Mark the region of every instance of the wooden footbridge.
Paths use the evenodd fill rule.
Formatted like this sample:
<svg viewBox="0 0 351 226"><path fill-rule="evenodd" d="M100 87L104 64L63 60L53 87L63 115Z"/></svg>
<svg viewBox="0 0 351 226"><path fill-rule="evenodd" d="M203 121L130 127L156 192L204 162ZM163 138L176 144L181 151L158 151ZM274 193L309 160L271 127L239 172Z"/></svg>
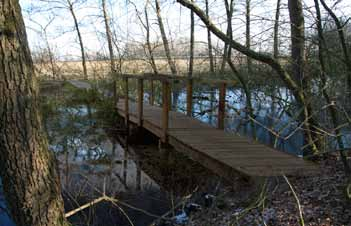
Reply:
<svg viewBox="0 0 351 226"><path fill-rule="evenodd" d="M164 75L149 75L145 74L140 76L136 75L123 75L125 89L124 98L120 98L117 104L118 113L124 118L126 124L132 123L149 131L158 137L162 142L170 144L178 151L182 152L193 160L198 162L205 167L226 178L232 178L232 176L239 173L250 176L275 176L284 174L288 175L305 174L315 173L318 169L316 165L295 156L279 151L267 146L240 136L224 131L225 105L226 86L233 82L222 80L213 80L205 81L189 79ZM216 84L219 88L218 123L216 128L191 117L193 96L193 82L198 82L212 84ZM187 114L183 114L179 112L171 111L171 83L175 80L186 82L187 90ZM162 82L162 107L154 106L154 82ZM128 80L137 79L137 97L135 102L131 101L128 94L129 90ZM151 89L148 104L144 103L144 81L150 82Z"/></svg>

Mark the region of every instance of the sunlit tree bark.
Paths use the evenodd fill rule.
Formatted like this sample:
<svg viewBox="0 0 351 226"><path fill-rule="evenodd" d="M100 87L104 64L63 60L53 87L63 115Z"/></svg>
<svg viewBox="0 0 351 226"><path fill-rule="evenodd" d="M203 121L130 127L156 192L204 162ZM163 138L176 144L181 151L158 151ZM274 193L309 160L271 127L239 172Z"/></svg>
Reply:
<svg viewBox="0 0 351 226"><path fill-rule="evenodd" d="M63 202L61 196L59 176L56 168L54 155L48 151L47 139L44 134L38 110L37 86L35 82L33 64L28 46L25 28L18 0L2 0L0 4L0 25L1 29L0 44L0 94L0 172L3 182L4 193L8 203L12 218L18 226L63 226L68 224L64 216Z"/></svg>

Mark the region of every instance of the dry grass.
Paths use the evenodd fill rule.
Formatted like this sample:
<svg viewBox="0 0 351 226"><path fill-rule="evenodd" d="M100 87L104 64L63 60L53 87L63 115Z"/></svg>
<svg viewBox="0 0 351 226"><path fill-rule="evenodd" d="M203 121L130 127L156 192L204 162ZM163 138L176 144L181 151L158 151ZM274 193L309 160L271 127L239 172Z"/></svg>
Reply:
<svg viewBox="0 0 351 226"><path fill-rule="evenodd" d="M60 78L69 79L76 78L83 78L83 72L82 65L80 61L61 61L55 63L55 67L58 74ZM126 60L122 61L122 73L131 73L140 74L144 73L153 72L149 62L145 60L139 59L134 60ZM108 77L109 71L109 61L87 61L87 67L88 75L89 79L102 79ZM36 63L35 66L37 73L39 77L52 77L51 65L47 63ZM194 60L194 72L199 73L203 72L207 72L209 67L209 63L208 59L204 58L199 58ZM156 59L156 63L159 73L171 73L166 59ZM188 59L177 59L176 63L179 74L186 74L188 70Z"/></svg>

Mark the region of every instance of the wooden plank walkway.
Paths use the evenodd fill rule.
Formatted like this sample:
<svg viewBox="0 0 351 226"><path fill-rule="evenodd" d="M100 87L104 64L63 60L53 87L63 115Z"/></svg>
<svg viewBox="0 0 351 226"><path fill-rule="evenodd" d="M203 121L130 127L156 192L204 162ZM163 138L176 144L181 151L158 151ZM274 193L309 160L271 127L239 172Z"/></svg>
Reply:
<svg viewBox="0 0 351 226"><path fill-rule="evenodd" d="M265 145L255 142L243 137L217 129L207 124L178 112L169 111L169 126L167 132L169 144L179 151L218 174L226 178L230 178L238 172L250 176L278 176L283 174L288 175L306 175L315 173L319 168L314 164L292 155L278 151ZM162 108L143 103L143 111L142 126L147 130L159 137L163 137L162 122ZM136 103L129 101L129 121L136 124L139 124L138 113L138 107ZM125 117L125 101L121 98L117 104L117 110L122 117Z"/></svg>

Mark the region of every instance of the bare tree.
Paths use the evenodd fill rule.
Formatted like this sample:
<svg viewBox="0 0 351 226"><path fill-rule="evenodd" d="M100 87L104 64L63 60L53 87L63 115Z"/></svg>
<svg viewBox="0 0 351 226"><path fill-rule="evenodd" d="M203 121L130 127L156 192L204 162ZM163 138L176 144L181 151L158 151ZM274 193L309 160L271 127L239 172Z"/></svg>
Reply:
<svg viewBox="0 0 351 226"><path fill-rule="evenodd" d="M188 0L176 0L181 4L186 7L194 11L197 15L212 32L220 39L230 45L230 47L260 62L264 63L268 65L274 69L281 79L285 84L287 88L291 90L298 104L303 107L303 114L301 117L301 122L303 122L304 128L306 133L309 133L308 138L308 142L313 152L318 152L318 147L319 140L316 136L316 139L312 138L317 134L311 132L316 127L318 127L318 124L315 120L312 114L312 107L308 97L304 91L280 63L275 59L269 55L252 50L243 45L236 41L231 38L224 33L212 23L203 11L196 5Z"/></svg>
<svg viewBox="0 0 351 226"><path fill-rule="evenodd" d="M112 36L110 25L110 18L109 18L106 6L106 0L101 0L103 14L105 27L106 33L106 37L108 45L110 60L110 68L112 73L114 74L116 71L116 65L114 57L113 45Z"/></svg>
<svg viewBox="0 0 351 226"><path fill-rule="evenodd" d="M148 51L150 62L150 63L155 74L158 74L158 70L156 65L153 53L153 49L151 45L150 36L150 25L149 21L148 10L149 0L147 0L147 1L144 8L145 20L145 24L143 24L146 31L146 43Z"/></svg>
<svg viewBox="0 0 351 226"><path fill-rule="evenodd" d="M251 92L247 82L242 75L236 68L231 58L232 54L232 48L228 48L228 53L227 62L230 68L242 86L245 94L246 100L246 107L248 114L248 116L252 132L252 136L255 140L256 138L254 116L254 111L251 100ZM230 2L227 1L229 0L224 0L226 11L227 16L228 32L227 32L230 38L231 40L232 38L232 20L234 9L234 0L230 0Z"/></svg>
<svg viewBox="0 0 351 226"><path fill-rule="evenodd" d="M45 43L46 47L46 53L44 57L48 57L49 62L51 71L52 79L56 79L58 75L57 72L56 68L57 68L55 61L55 57L50 44L49 42L48 31L47 31L50 25L54 20L55 19L54 17L50 18L48 22L44 25L36 21L29 17L29 20L35 24L40 27L40 30L35 30L37 29L31 28L41 35Z"/></svg>
<svg viewBox="0 0 351 226"><path fill-rule="evenodd" d="M207 35L208 47L208 51L210 67L210 72L213 73L214 73L214 65L212 49L211 33L210 29L207 28ZM209 17L209 4L208 0L205 0L206 10L206 16Z"/></svg>
<svg viewBox="0 0 351 226"><path fill-rule="evenodd" d="M147 0L145 4L144 9L145 23L144 21L141 17L140 14L141 14L138 10L134 2L130 1L129 2L134 6L136 14L140 22L146 33L146 47L147 49L146 54L149 60L149 62L151 66L154 73L154 74L158 74L158 70L156 64L154 56L153 49L150 38L150 27L149 16L148 12L149 0ZM145 52L145 47L144 50Z"/></svg>
<svg viewBox="0 0 351 226"><path fill-rule="evenodd" d="M347 82L348 90L349 94L351 94L351 59L347 45L343 29L343 26L339 19L336 15L332 10L332 9L328 7L324 0L320 0L320 1L324 8L329 14L332 18L333 19L336 26L339 38L343 53L344 57L344 62L346 66L348 74L347 78Z"/></svg>
<svg viewBox="0 0 351 226"><path fill-rule="evenodd" d="M279 55L279 42L278 38L279 34L279 25L280 11L281 5L280 7L281 1L282 0L277 0L276 10L275 17L274 25L273 42L273 55L275 59L278 59Z"/></svg>
<svg viewBox="0 0 351 226"><path fill-rule="evenodd" d="M188 78L192 78L193 74L194 56L194 29L195 25L194 18L194 13L192 10L190 13L191 24L190 33L190 56L189 63Z"/></svg>
<svg viewBox="0 0 351 226"><path fill-rule="evenodd" d="M48 144L41 123L38 110L39 106L34 75L34 69L28 45L25 28L18 0L3 0L0 4L0 10L1 18L0 25L2 29L0 41L1 50L0 57L0 93L0 174L2 178L5 196L8 202L11 215L17 225L54 226L69 226L64 215L63 201L61 195L59 176L56 168L54 155L48 151Z"/></svg>
<svg viewBox="0 0 351 226"><path fill-rule="evenodd" d="M177 75L177 71L175 63L171 56L171 53L168 40L166 35L164 26L161 14L161 10L159 0L155 0L156 12L158 23L165 51L169 66L173 75Z"/></svg>
<svg viewBox="0 0 351 226"><path fill-rule="evenodd" d="M291 47L292 69L292 74L295 80L299 85L302 92L304 92L304 96L308 97L310 93L310 88L309 84L310 82L306 75L304 71L305 63L305 31L303 9L301 0L289 0L288 3L289 12L291 28ZM312 141L316 139L311 129L305 123L305 133L307 137L308 143L311 147L312 153L316 153L319 147ZM303 109L304 118L303 116L301 120L308 119L312 111L312 107L310 104L306 104L298 103L299 108Z"/></svg>
<svg viewBox="0 0 351 226"><path fill-rule="evenodd" d="M245 14L246 22L246 32L245 37L246 42L246 46L249 50L251 47L251 27L250 29L251 21L251 0L246 0L246 10ZM248 57L247 55L247 63L248 75L250 76L252 73L252 62L251 57Z"/></svg>
<svg viewBox="0 0 351 226"><path fill-rule="evenodd" d="M79 43L81 52L82 62L83 71L83 75L85 79L88 79L87 69L85 52L84 45L82 37L78 20L74 9L74 5L76 2L77 1L72 2L71 0L66 0L68 7L69 10L72 16L74 22L74 26L77 33Z"/></svg>
<svg viewBox="0 0 351 226"><path fill-rule="evenodd" d="M326 67L325 59L326 45L323 32L322 22L319 4L318 0L314 0L316 12L317 25L318 37L318 56L320 64L320 73L322 92L324 97L326 101L329 106L329 110L336 136L336 139L340 149L340 154L342 162L343 162L346 175L348 176L351 183L351 169L347 159L347 157L344 151L344 143L342 139L342 133L340 129L337 115L338 115L336 107L331 98L326 88L327 84Z"/></svg>

